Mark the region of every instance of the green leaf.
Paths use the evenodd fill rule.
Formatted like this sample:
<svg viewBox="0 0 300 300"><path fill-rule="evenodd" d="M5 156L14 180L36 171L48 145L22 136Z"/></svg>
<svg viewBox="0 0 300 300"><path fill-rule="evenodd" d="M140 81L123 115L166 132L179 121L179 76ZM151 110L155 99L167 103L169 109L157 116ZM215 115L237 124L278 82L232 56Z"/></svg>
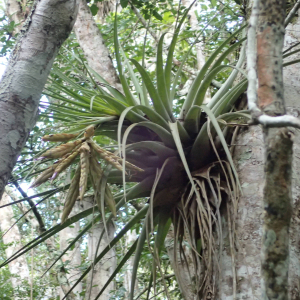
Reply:
<svg viewBox="0 0 300 300"><path fill-rule="evenodd" d="M119 46L118 34L117 29L117 13L115 13L114 32L114 42L116 58L117 62L117 67L119 72L119 76L126 98L126 102L130 105L134 105L138 104L138 102L134 97L131 92L128 85L127 80L123 74L122 62L121 61Z"/></svg>
<svg viewBox="0 0 300 300"><path fill-rule="evenodd" d="M217 1L215 0L211 0L211 4L213 8L214 7L217 5Z"/></svg>
<svg viewBox="0 0 300 300"><path fill-rule="evenodd" d="M67 227L81 219L97 211L97 208L93 207L73 216L65 221L63 224L59 224L51 228L30 242L28 243L19 250L16 252L4 262L0 265L0 268L6 265L15 259L19 257L49 238L62 230Z"/></svg>
<svg viewBox="0 0 300 300"><path fill-rule="evenodd" d="M152 100L154 108L158 114L159 114L166 120L170 120L170 115L168 114L163 102L162 101L149 76L145 69L135 60L131 59L137 69L141 75L146 87L149 94Z"/></svg>
<svg viewBox="0 0 300 300"><path fill-rule="evenodd" d="M127 0L120 0L120 3L122 8L126 8L128 4L129 1Z"/></svg>
<svg viewBox="0 0 300 300"><path fill-rule="evenodd" d="M227 158L230 164L236 179L236 181L240 188L240 185L238 175L234 165L234 163L225 139L222 131L215 116L214 115L208 107L204 105L201 105L203 106L197 108L204 110L204 111L207 115L212 123L220 139L222 145L227 156ZM199 142L197 143L195 142L192 148L191 153L191 159L195 159L196 155L197 157L201 156L201 152L199 151L200 149L198 148ZM203 126L201 131L205 128L204 130L207 130L206 126Z"/></svg>
<svg viewBox="0 0 300 300"><path fill-rule="evenodd" d="M158 136L167 147L174 148L175 146L175 144L172 135L166 130L162 127L157 124L147 121L146 121L135 124L131 124L133 125L129 126L124 134L124 138L123 138L124 140L126 135L126 139L132 129L137 126L142 126L146 127L150 129L158 135Z"/></svg>
<svg viewBox="0 0 300 300"><path fill-rule="evenodd" d="M163 160L165 160L168 158L173 156L177 156L177 151L174 150L163 145L162 143L154 141L141 141L143 142L139 142L127 145L126 150L126 152L128 152L132 150L145 149L149 150Z"/></svg>
<svg viewBox="0 0 300 300"><path fill-rule="evenodd" d="M90 9L93 16L95 16L97 13L99 9L96 4L94 4L90 6Z"/></svg>
<svg viewBox="0 0 300 300"><path fill-rule="evenodd" d="M233 37L240 33L246 26L247 25L245 25L236 31L218 47L215 51L208 59L204 65L195 79L191 87L184 103L182 107L180 115L180 119L184 119L188 112L190 108L194 102L201 83L204 78L206 75L207 71L216 58L227 45L229 44Z"/></svg>
<svg viewBox="0 0 300 300"><path fill-rule="evenodd" d="M163 19L163 17L159 14L157 10L154 10L153 12L153 16L158 20L162 21Z"/></svg>
<svg viewBox="0 0 300 300"><path fill-rule="evenodd" d="M195 2L193 2L188 9L186 9L178 25L175 30L169 49L168 53L167 60L165 68L165 78L167 92L171 90L171 78L172 74L173 60L174 52L180 29L184 21L185 20L190 9L194 3Z"/></svg>
<svg viewBox="0 0 300 300"><path fill-rule="evenodd" d="M158 93L162 102L172 121L175 121L173 116L172 113L172 109L171 104L169 100L169 91L167 91L167 86L165 81L165 77L163 65L163 43L164 35L166 34L163 34L160 39L158 45L157 56L156 67L157 87Z"/></svg>

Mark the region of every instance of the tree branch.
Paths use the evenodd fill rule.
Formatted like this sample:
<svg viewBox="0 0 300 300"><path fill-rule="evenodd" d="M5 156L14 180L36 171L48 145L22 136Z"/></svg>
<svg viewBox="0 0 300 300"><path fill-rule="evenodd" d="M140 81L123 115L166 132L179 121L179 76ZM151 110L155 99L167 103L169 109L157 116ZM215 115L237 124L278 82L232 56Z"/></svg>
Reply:
<svg viewBox="0 0 300 300"><path fill-rule="evenodd" d="M288 25L299 9L300 7L300 0L297 1L297 2L289 13L287 17L286 18L284 23L285 27Z"/></svg>
<svg viewBox="0 0 300 300"><path fill-rule="evenodd" d="M27 193L21 188L16 180L12 177L11 176L13 185L17 188L17 189L23 197L23 198L27 198L26 200L31 208L33 213L35 216L37 220L39 225L39 229L40 233L42 233L46 230L45 225L43 221L42 217L38 211L34 202L30 199L28 197Z"/></svg>

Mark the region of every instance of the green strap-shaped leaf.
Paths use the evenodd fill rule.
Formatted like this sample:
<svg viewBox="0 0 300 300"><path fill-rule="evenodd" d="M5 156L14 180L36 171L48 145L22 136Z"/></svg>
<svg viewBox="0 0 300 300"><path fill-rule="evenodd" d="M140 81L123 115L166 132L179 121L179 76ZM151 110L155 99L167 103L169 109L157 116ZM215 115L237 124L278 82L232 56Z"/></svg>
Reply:
<svg viewBox="0 0 300 300"><path fill-rule="evenodd" d="M127 68L129 72L130 78L132 81L135 87L135 89L140 98L140 103L138 103L146 106L150 104L148 102L145 98L144 100L144 95L142 87L139 83L139 82L128 59L127 59L126 55L123 50L120 44L120 51L125 62Z"/></svg>
<svg viewBox="0 0 300 300"><path fill-rule="evenodd" d="M185 20L190 9L194 4L196 0L186 9L178 25L175 30L169 49L167 59L164 73L165 77L166 89L168 92L171 90L171 78L172 74L173 60L174 52L180 29L182 25Z"/></svg>
<svg viewBox="0 0 300 300"><path fill-rule="evenodd" d="M145 121L140 123L132 124L132 125L128 127L126 131L124 135L124 140L125 138L125 134L128 136L130 131L135 127L137 126L141 126L146 127L150 129L155 132L162 141L167 147L174 148L175 146L175 144L172 135L165 129L157 124L154 123L149 121Z"/></svg>
<svg viewBox="0 0 300 300"><path fill-rule="evenodd" d="M195 98L195 101L193 105L198 106L202 105L205 97L206 92L210 85L213 79L216 75L220 71L225 68L231 68L236 69L244 75L246 76L245 72L241 69L234 66L226 65L221 65L210 71L207 75L203 80L199 88L199 90ZM199 111L194 109L190 109L185 119L184 124L184 128L190 133L194 134L198 132L199 130Z"/></svg>
<svg viewBox="0 0 300 300"><path fill-rule="evenodd" d="M117 111L121 115L126 109L126 112L128 108L127 106L116 99L112 98L113 97L102 96L105 101ZM146 121L147 119L135 112L128 110L127 117L127 119L134 123L143 122L141 121Z"/></svg>
<svg viewBox="0 0 300 300"><path fill-rule="evenodd" d="M60 260L63 255L65 255L65 254L84 234L92 228L92 226L96 224L101 219L101 215L97 215L94 219L89 222L79 233L68 245L54 261L47 269L43 274L41 277L42 278L56 263L56 262Z"/></svg>
<svg viewBox="0 0 300 300"><path fill-rule="evenodd" d="M150 227L150 221L149 214L147 214L145 218L145 219L142 230L138 239L138 242L132 270L131 284L131 288L129 298L129 300L133 300L134 295L136 278L137 272L138 267L142 251L143 250L146 239L147 229L148 228ZM156 215L155 213L155 221L156 219L157 213Z"/></svg>
<svg viewBox="0 0 300 300"><path fill-rule="evenodd" d="M157 87L158 93L163 104L172 121L174 121L174 118L172 114L172 108L171 104L169 100L169 96L170 90L167 90L167 86L165 81L165 77L163 63L163 41L165 34L165 32L161 37L158 44L157 56L156 65L156 69Z"/></svg>
<svg viewBox="0 0 300 300"><path fill-rule="evenodd" d="M100 75L89 66L85 62L85 66L88 71L95 76L95 77L99 82L103 83L105 87L109 90L110 94L115 98L126 103L127 103L126 98L125 96L114 87L112 86ZM106 91L101 88L101 85L100 87L104 94L108 94ZM99 86L97 83L97 88L99 88Z"/></svg>
<svg viewBox="0 0 300 300"><path fill-rule="evenodd" d="M114 41L115 51L117 63L117 67L119 72L119 76L124 92L126 97L126 101L128 105L137 105L138 103L132 94L130 90L126 79L123 74L122 62L121 61L119 46L118 34L117 29L117 13L115 13L114 30Z"/></svg>
<svg viewBox="0 0 300 300"><path fill-rule="evenodd" d="M215 59L228 44L229 44L233 37L240 33L246 26L247 25L245 25L236 31L218 47L215 51L208 59L204 65L195 79L192 85L184 103L180 114L180 119L184 119L194 101L200 85L207 72L207 71Z"/></svg>
<svg viewBox="0 0 300 300"><path fill-rule="evenodd" d="M141 76L149 94L152 100L155 111L159 114L166 120L170 120L170 116L167 111L159 95L157 90L155 88L148 74L144 68L136 61L136 60L132 59L131 60L137 69Z"/></svg>
<svg viewBox="0 0 300 300"><path fill-rule="evenodd" d="M234 105L237 99L246 91L248 85L248 81L249 80L245 79L239 83L230 91L224 95L216 105L211 109L216 118L217 117L221 114L222 114L226 113L230 111Z"/></svg>
<svg viewBox="0 0 300 300"><path fill-rule="evenodd" d="M243 69L235 67L236 66L226 65L221 65L211 70L203 80L195 97L195 99L193 105L198 105L198 106L202 105L208 88L211 84L212 81L217 74L218 73L223 69L228 68L232 68L237 70L240 72L247 78L247 76Z"/></svg>
<svg viewBox="0 0 300 300"><path fill-rule="evenodd" d="M233 70L232 72L225 82L212 98L209 102L207 106L211 109L215 106L224 95L232 86L232 85L236 79L238 72L237 70ZM236 65L237 68L242 68L243 64L245 63L246 53L246 42L244 42L241 50L240 53L239 59ZM245 34L245 33L246 32L242 33Z"/></svg>

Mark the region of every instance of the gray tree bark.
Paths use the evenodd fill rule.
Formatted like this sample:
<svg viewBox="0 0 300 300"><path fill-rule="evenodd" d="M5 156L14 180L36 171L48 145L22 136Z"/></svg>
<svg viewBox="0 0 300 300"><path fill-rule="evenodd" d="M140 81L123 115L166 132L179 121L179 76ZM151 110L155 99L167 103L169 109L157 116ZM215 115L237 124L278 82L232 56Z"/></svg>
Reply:
<svg viewBox="0 0 300 300"><path fill-rule="evenodd" d="M39 100L55 57L60 47L69 34L76 19L78 2L75 0L61 1L57 0L44 0L42 1L36 1L33 5L32 11L24 24L6 70L2 78L0 85L0 150L1 154L0 161L0 198L2 195L6 184L10 176L11 172L32 128L36 122Z"/></svg>
<svg viewBox="0 0 300 300"><path fill-rule="evenodd" d="M242 194L239 199L237 216L234 221L236 234L235 249L235 268L237 276L237 282L233 283L232 261L229 247L228 236L225 230L223 231L224 241L224 245L221 262L222 273L217 299L228 300L234 299L233 294L233 286L235 283L237 292L236 299L252 299L257 300L262 299L261 274L261 248L262 232L264 213L262 201L264 194L264 141L262 127L255 126L241 132L240 133L235 143L235 150L234 155L242 187ZM300 299L300 286L299 282L300 270L299 258L300 252L299 233L299 203L300 191L299 187L300 161L300 139L299 132L295 130L295 140L293 150L292 195L292 206L293 204L291 223L289 231L290 239L289 243L290 255L288 284L286 284L290 292L282 299ZM288 113L296 117L300 117L300 105L298 100L300 92L300 85L298 76L299 72L299 63L283 68L283 74L285 106ZM287 27L285 38L285 49L295 44L300 41L299 29L300 27L300 18ZM286 59L288 61L300 58L299 52ZM227 228L226 223L223 228Z"/></svg>
<svg viewBox="0 0 300 300"><path fill-rule="evenodd" d="M82 274L79 268L82 262L81 259L80 244L78 241L75 245L74 249L68 251L62 258L62 262L67 264L64 267L65 272L64 282L61 282L60 298L63 299L64 296L78 279ZM63 251L75 237L80 233L80 225L78 221L71 226L64 229L59 233L60 237L60 250ZM80 294L82 291L82 282L79 282L73 290L73 296L72 296L74 300L81 300L82 298ZM80 202L76 200L76 202L69 217L71 217L81 212L82 210Z"/></svg>
<svg viewBox="0 0 300 300"><path fill-rule="evenodd" d="M112 274L116 267L116 255L115 250L113 247L101 260L98 264L93 266L92 269L88 275L87 280L85 298L86 300L93 299L96 297L106 283L109 278ZM101 234L104 229L104 224L101 222L94 225L89 232L88 241L88 259L91 263L94 260L96 252L98 256L101 253L114 237L115 229L113 223L111 222L107 225L108 235L105 232L99 245L98 244ZM113 280L107 287L99 299L104 300L109 300L111 296L110 291L115 290L115 284ZM94 205L93 197L86 197L83 203L86 210Z"/></svg>
<svg viewBox="0 0 300 300"><path fill-rule="evenodd" d="M122 91L122 87L115 69L112 62L109 51L106 46L100 31L85 0L79 0L79 7L78 16L74 28L75 34L89 66L93 69L111 85ZM116 258L115 249L111 249L109 253L103 258L102 262L95 266L93 272L90 273L87 282L86 295L86 299L93 299L100 291L116 267ZM103 224L97 224L92 228L88 237L88 246L89 252L88 257L91 262L94 258L97 244L101 233L104 228ZM111 283L106 289L106 291L102 294L101 299L109 299L111 290L114 289L114 283ZM104 249L109 242L105 234L99 246L98 255ZM114 233L114 227L112 223L109 226L109 240L113 239ZM85 204L86 208L91 207L91 203L87 202L93 199L85 198Z"/></svg>
<svg viewBox="0 0 300 300"><path fill-rule="evenodd" d="M87 5L86 0L79 0L79 7L78 16L76 22L74 26L74 30L78 41L82 49L89 66L102 76L109 84L115 87L122 92L122 87L119 80L118 76L114 67L112 61L110 54L104 42L103 38L97 25L91 13L90 9Z"/></svg>

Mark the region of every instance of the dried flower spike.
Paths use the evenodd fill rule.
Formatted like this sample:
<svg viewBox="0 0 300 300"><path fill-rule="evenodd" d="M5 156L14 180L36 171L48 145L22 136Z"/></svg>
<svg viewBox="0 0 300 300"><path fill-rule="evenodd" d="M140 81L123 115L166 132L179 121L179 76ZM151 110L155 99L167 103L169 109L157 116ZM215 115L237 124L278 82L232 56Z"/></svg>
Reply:
<svg viewBox="0 0 300 300"><path fill-rule="evenodd" d="M78 134L58 133L60 134L52 134L43 136L42 139L43 141L58 142L66 142L72 139L77 137Z"/></svg>
<svg viewBox="0 0 300 300"><path fill-rule="evenodd" d="M70 187L68 191L64 205L63 211L61 219L61 221L63 224L68 217L78 197L79 193L78 186L80 178L80 166L78 166L74 176L71 183Z"/></svg>
<svg viewBox="0 0 300 300"><path fill-rule="evenodd" d="M59 163L59 165L55 168L54 173L51 179L53 180L57 178L57 176L69 166L70 166L75 159L78 155L80 150L78 149L74 151Z"/></svg>
<svg viewBox="0 0 300 300"><path fill-rule="evenodd" d="M82 200L85 192L86 191L88 175L89 171L89 165L90 149L89 144L88 146L87 142L84 142L80 148L80 157L81 169L81 173L79 187L79 194L80 200Z"/></svg>
<svg viewBox="0 0 300 300"><path fill-rule="evenodd" d="M59 158L66 154L70 152L77 146L83 142L83 140L74 140L76 141L66 143L56 147L47 151L40 156L43 158Z"/></svg>
<svg viewBox="0 0 300 300"><path fill-rule="evenodd" d="M48 168L37 177L35 181L31 184L29 188L32 188L40 186L41 184L45 182L53 175L54 171L54 170L53 166L52 166Z"/></svg>
<svg viewBox="0 0 300 300"><path fill-rule="evenodd" d="M88 126L85 131L84 133L84 137L87 138L89 138L93 136L94 134L95 127L92 125L90 126Z"/></svg>

